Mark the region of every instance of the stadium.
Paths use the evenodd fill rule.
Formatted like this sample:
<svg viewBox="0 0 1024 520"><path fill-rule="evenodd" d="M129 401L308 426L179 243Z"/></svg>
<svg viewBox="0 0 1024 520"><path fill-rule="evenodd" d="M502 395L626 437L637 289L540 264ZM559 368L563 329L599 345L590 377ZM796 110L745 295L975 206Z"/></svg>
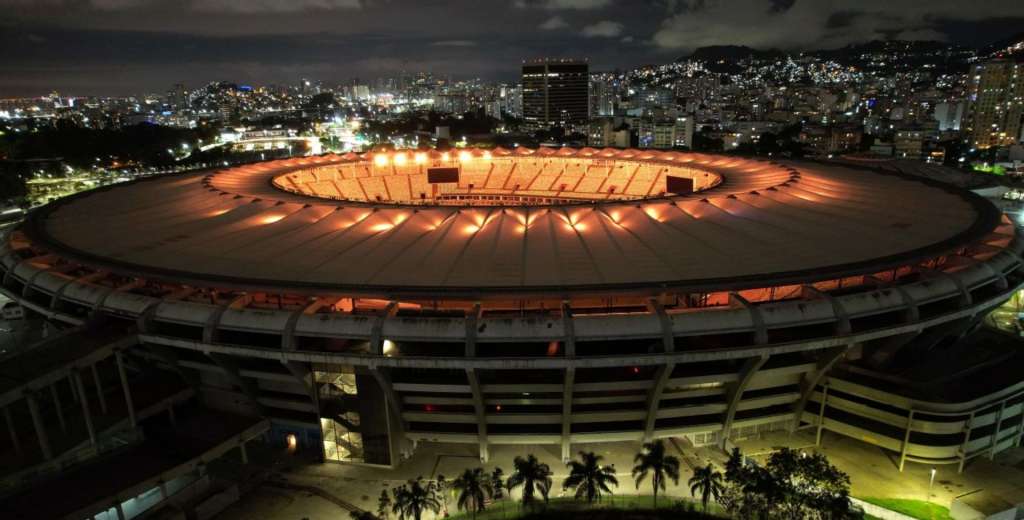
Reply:
<svg viewBox="0 0 1024 520"><path fill-rule="evenodd" d="M763 432L815 429L861 439L899 454L899 463L957 464L1019 444L1024 427L1024 379L1012 370L1014 351L967 374L940 377L943 395L892 373L895 368L941 361L945 368L973 366L974 358L957 361L951 349L1024 284L1020 244L1011 222L983 197L939 182L862 166L635 150L497 148L314 156L152 178L81 193L34 211L2 244L3 291L56 330L92 330L90 364L115 355L125 393L161 374L207 408L264 421L268 438L321 452L324 460L396 466L422 442L473 444L486 461L490 445L557 445L566 459L580 444L676 437L694 445L722 445ZM8 392L2 405L34 395Z"/></svg>

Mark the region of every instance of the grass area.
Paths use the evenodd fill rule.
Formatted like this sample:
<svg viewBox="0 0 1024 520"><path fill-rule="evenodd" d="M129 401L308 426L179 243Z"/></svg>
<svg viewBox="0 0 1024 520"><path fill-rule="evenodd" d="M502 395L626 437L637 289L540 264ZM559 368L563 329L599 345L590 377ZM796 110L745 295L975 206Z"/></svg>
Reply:
<svg viewBox="0 0 1024 520"><path fill-rule="evenodd" d="M630 510L650 512L647 518L658 518L657 514L654 510L653 497L649 495L624 495L620 496L605 497L601 502L589 505L582 501L577 501L570 497L562 497L552 498L548 503L544 512L553 517L562 518L576 517L589 519L601 517L600 512L610 510ZM502 500L491 504L485 511L477 513L476 520L511 520L527 516L527 512L518 501ZM674 505L680 502L680 498L659 496L658 501L658 511L671 511ZM449 504L451 515L448 520L473 520L472 514L456 511L453 503ZM686 504L692 506L696 512L691 518L702 518L700 504L685 499ZM724 517L720 508L713 503L708 506L711 514L720 517ZM687 516L675 516L672 518L687 518Z"/></svg>
<svg viewBox="0 0 1024 520"><path fill-rule="evenodd" d="M949 509L940 505L920 500L867 497L860 499L866 502L922 520L952 520Z"/></svg>

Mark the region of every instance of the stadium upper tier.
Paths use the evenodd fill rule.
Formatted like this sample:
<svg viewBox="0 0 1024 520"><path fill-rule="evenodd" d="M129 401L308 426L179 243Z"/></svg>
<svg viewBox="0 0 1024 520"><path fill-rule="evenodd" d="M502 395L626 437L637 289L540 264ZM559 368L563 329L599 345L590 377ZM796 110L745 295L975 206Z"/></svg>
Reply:
<svg viewBox="0 0 1024 520"><path fill-rule="evenodd" d="M1000 214L992 205L970 193L936 183L841 166L801 163L795 167L768 161L684 153L625 150L499 150L331 155L268 162L196 174L167 176L98 189L64 199L32 213L22 231L34 245L90 266L128 276L200 285L299 293L326 293L388 298L507 298L521 296L567 297L587 294L654 295L669 292L712 292L805 283L873 273L924 262L982 241L1000 225ZM458 182L430 183L426 171L436 168L458 169ZM692 180L693 193L672 194L666 185L672 178Z"/></svg>

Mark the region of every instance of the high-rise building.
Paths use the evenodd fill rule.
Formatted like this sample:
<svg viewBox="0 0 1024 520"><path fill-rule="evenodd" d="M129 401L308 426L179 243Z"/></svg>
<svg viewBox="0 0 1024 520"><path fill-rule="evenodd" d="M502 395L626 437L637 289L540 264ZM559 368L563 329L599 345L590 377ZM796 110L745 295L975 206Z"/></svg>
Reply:
<svg viewBox="0 0 1024 520"><path fill-rule="evenodd" d="M975 65L971 83L970 98L970 113L967 123L967 130L971 146L979 148L987 148L995 146L1008 146L1021 141L1022 119L1024 115L1024 63L1002 60L994 60Z"/></svg>
<svg viewBox="0 0 1024 520"><path fill-rule="evenodd" d="M589 67L587 62L572 60L538 60L524 63L522 69L523 110L526 123L535 128L546 128L557 126L572 128L585 125L589 117Z"/></svg>
<svg viewBox="0 0 1024 520"><path fill-rule="evenodd" d="M185 86L179 83L173 86L168 93L168 103L178 110L188 108L189 102L189 93Z"/></svg>

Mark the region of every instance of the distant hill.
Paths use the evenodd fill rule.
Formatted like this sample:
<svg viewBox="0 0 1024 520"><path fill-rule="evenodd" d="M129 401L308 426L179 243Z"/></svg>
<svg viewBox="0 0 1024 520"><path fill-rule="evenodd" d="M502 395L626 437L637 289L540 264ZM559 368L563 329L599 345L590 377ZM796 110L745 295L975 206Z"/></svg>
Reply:
<svg viewBox="0 0 1024 520"><path fill-rule="evenodd" d="M750 59L771 59L785 56L784 52L774 49L764 50L760 50L745 46L735 45L717 45L697 48L692 54L678 58L676 61L685 61L689 60L706 62L729 61L733 62Z"/></svg>
<svg viewBox="0 0 1024 520"><path fill-rule="evenodd" d="M992 56L1003 52L1012 47L1020 45L1024 42L1024 32L1020 32L1010 37L998 40L987 46L986 46L979 50L979 56ZM1018 51L1014 54L1024 54L1024 51Z"/></svg>

